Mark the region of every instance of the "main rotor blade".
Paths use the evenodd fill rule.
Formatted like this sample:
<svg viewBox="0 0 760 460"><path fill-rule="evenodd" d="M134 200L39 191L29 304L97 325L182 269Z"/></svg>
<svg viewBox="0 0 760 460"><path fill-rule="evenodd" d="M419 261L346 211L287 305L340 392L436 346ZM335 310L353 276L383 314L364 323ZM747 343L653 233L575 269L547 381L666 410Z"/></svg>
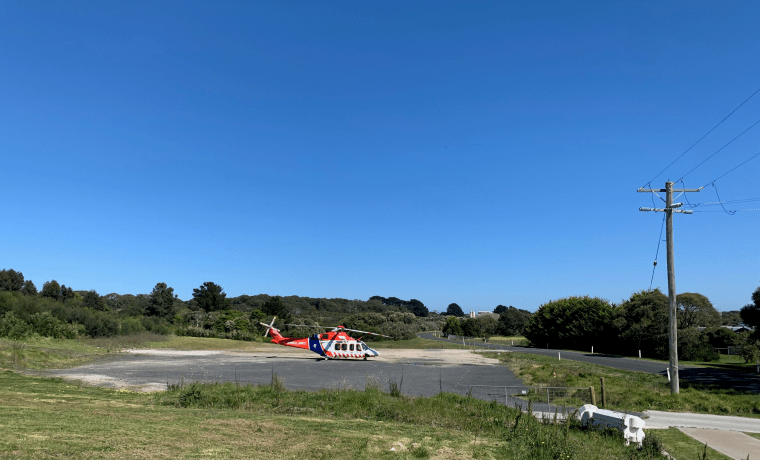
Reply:
<svg viewBox="0 0 760 460"><path fill-rule="evenodd" d="M388 338L392 338L391 336L375 333L367 331L364 331L346 328L345 327L342 329L349 331L357 332L362 333L374 335Z"/></svg>
<svg viewBox="0 0 760 460"><path fill-rule="evenodd" d="M367 331L358 330L347 328L343 326L315 326L303 325L287 324L287 326L303 327L323 329L342 330L355 332L374 335L388 338L392 338L394 337Z"/></svg>

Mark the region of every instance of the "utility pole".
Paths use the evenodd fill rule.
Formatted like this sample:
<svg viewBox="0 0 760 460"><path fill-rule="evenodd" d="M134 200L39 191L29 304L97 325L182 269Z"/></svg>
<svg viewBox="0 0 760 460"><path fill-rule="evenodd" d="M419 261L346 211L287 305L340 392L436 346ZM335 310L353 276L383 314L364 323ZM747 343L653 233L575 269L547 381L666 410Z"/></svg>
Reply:
<svg viewBox="0 0 760 460"><path fill-rule="evenodd" d="M645 189L641 188L636 191L641 192L666 192L665 202L666 206L664 209L652 208L639 208L640 211L666 212L666 235L667 257L668 290L669 310L669 358L671 385L671 394L679 394L678 356L677 351L677 309L674 264L673 233L672 214L677 213L692 214L693 210L684 210L676 209L683 205L683 203L673 203L673 192L700 192L704 187L697 189L673 189L674 182L667 181L665 185L665 189Z"/></svg>

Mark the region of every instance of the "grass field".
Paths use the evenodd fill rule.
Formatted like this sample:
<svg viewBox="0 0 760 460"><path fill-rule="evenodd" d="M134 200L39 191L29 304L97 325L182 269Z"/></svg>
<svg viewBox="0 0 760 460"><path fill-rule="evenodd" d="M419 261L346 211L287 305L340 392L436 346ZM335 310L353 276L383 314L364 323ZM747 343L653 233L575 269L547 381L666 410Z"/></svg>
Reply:
<svg viewBox="0 0 760 460"><path fill-rule="evenodd" d="M510 408L456 395L444 394L431 398L396 397L371 387L367 391L345 390L325 390L313 393L286 391L276 384L262 387L238 386L231 384L192 384L164 393L150 395L75 385L56 379L32 378L4 371L0 376L0 406L4 408L0 426L0 455L23 458L75 457L82 458L331 458L346 456L350 458L541 459L593 460L653 458L645 452L623 446L619 433L588 431L574 424L543 424Z"/></svg>
<svg viewBox="0 0 760 460"><path fill-rule="evenodd" d="M267 344L214 339L143 335L109 340L66 340L34 339L24 342L0 341L0 457L37 458L66 457L89 458L250 458L268 456L279 458L332 458L338 454L360 458L595 459L622 459L655 458L643 452L624 448L618 433L587 431L575 424L545 425L508 407L445 393L432 398L409 398L380 387L364 391L332 389L309 393L286 391L275 381L273 386L259 387L191 384L153 395L85 386L56 379L29 377L2 369L66 367L110 356L117 350L137 347L190 349L246 350L273 347ZM667 383L655 380L659 378L562 360L563 369L554 360L536 355L500 354L509 367L526 369L520 375L534 383L558 383L558 379L571 386L598 385L598 375L606 377L610 404L635 405L639 411L647 401L642 393L656 391L657 409L669 400ZM680 459L700 458L704 446L674 429L647 431L648 439L660 438L665 449ZM730 412L758 401L741 402L746 395L707 395ZM422 348L440 343L419 339L401 342L401 348ZM614 394L641 386L645 388L629 400L620 401ZM727 458L708 449L708 458L721 460ZM692 401L706 395L697 393L684 399ZM546 378L557 371L557 380Z"/></svg>
<svg viewBox="0 0 760 460"><path fill-rule="evenodd" d="M680 395L671 395L669 382L662 376L640 372L624 371L587 363L569 360L559 361L555 358L516 352L514 353L486 353L487 356L498 359L505 364L521 379L528 385L564 387L595 387L598 405L601 405L600 377L605 377L606 399L606 408L634 411L655 410L690 412L760 417L760 395L748 392L705 388L682 381Z"/></svg>

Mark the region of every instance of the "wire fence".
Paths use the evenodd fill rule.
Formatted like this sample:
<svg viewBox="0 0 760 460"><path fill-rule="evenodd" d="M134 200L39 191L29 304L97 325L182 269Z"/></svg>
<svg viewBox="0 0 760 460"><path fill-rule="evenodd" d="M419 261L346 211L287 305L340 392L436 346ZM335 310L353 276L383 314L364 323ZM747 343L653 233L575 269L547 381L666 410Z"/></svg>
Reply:
<svg viewBox="0 0 760 460"><path fill-rule="evenodd" d="M531 404L533 411L550 412L558 409L571 410L586 404L595 403L591 388L559 387L530 387L526 386L516 387L504 386L470 385L467 394L475 398L487 401L495 401L511 407L516 407L526 411Z"/></svg>

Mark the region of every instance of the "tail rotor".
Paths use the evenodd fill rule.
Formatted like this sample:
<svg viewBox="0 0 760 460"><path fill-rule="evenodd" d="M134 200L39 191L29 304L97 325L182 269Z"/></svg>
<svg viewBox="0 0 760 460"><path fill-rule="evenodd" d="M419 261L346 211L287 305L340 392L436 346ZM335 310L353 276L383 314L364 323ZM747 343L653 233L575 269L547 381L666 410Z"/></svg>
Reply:
<svg viewBox="0 0 760 460"><path fill-rule="evenodd" d="M276 315L272 320L270 324L268 324L260 322L261 325L266 327L267 328L265 333L264 336L265 337L269 334L270 330L275 329L273 330L278 331L277 329L273 327L274 321L275 323Z"/></svg>

